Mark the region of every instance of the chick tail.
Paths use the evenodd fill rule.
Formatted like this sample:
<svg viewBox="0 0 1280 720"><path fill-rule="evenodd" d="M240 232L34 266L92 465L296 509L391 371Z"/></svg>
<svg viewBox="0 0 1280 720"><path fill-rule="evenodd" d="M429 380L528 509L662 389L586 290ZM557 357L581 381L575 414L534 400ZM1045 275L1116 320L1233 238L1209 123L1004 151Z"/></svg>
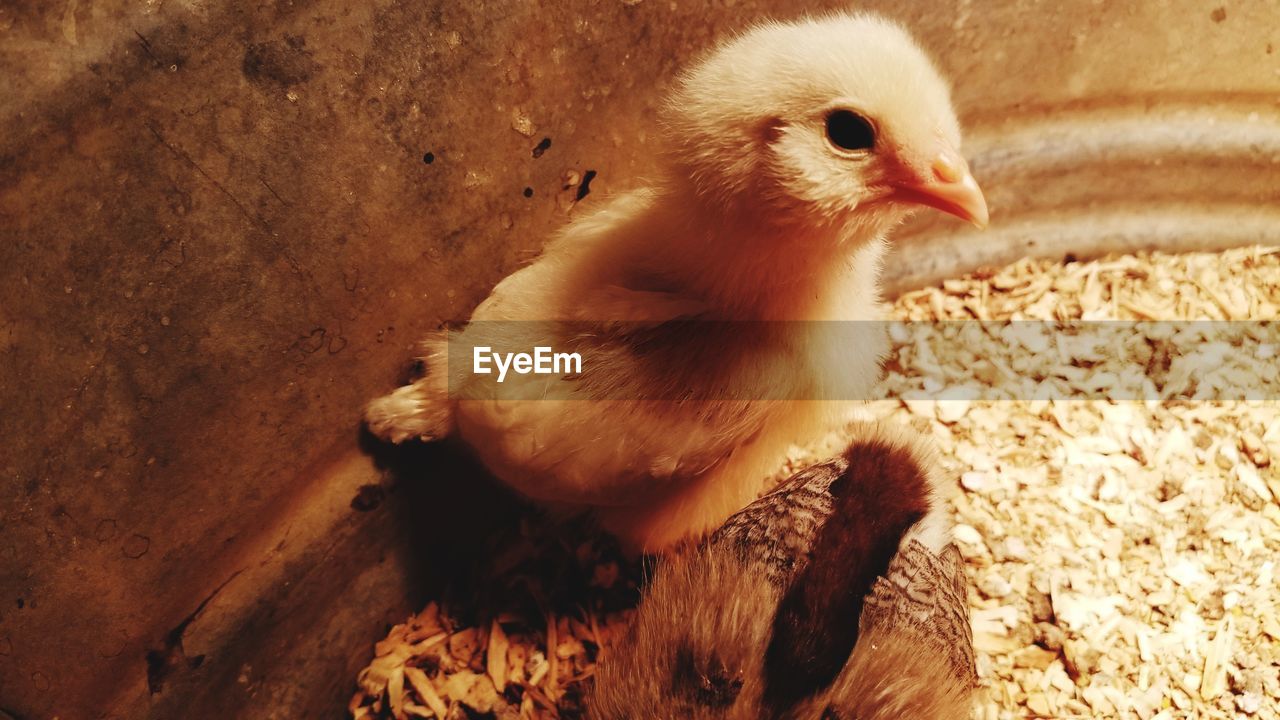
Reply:
<svg viewBox="0 0 1280 720"><path fill-rule="evenodd" d="M835 679L857 644L862 605L877 579L885 574L906 533L931 511L932 484L915 445L880 429L854 440L845 451L848 469L829 485L833 510L816 537L808 562L784 595L775 618L773 638L766 652L766 700L775 707L789 707L819 688L826 687Z"/></svg>

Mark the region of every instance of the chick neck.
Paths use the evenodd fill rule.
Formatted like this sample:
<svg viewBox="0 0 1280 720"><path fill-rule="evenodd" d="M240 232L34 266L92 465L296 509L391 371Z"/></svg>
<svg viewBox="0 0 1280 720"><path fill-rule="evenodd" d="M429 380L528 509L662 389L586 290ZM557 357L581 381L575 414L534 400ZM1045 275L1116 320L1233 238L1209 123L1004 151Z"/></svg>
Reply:
<svg viewBox="0 0 1280 720"><path fill-rule="evenodd" d="M761 320L863 319L878 302L877 278L884 249L883 238L892 223L878 217L832 220L809 216L797 217L795 211L747 197L725 202L700 195L689 178L672 176L658 186L651 208L653 224L648 230L644 262L637 263L669 290L696 298L722 319Z"/></svg>

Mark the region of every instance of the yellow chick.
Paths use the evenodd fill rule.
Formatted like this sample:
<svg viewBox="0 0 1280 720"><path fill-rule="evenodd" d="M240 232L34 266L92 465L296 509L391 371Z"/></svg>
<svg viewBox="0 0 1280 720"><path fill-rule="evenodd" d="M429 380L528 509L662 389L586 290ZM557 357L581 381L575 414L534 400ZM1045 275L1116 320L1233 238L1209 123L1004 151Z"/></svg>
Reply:
<svg viewBox="0 0 1280 720"><path fill-rule="evenodd" d="M920 206L934 207L984 227L988 218L986 203L960 152L960 132L946 83L914 40L900 27L877 16L840 14L786 23L766 22L726 42L686 73L664 107L663 170L652 185L621 195L562 229L535 262L504 279L476 309L467 328L424 342L425 377L369 404L365 418L372 433L391 442L457 436L501 480L525 496L550 505L593 508L604 526L634 549L656 553L716 526L758 497L790 447L820 437L844 421L849 399L864 395L877 383L888 339L877 322L847 322L834 333L830 321L870 321L882 318L877 282L887 232ZM510 371L497 383L495 362L478 372L478 349L538 347L580 356L578 365L553 366L550 373Z"/></svg>

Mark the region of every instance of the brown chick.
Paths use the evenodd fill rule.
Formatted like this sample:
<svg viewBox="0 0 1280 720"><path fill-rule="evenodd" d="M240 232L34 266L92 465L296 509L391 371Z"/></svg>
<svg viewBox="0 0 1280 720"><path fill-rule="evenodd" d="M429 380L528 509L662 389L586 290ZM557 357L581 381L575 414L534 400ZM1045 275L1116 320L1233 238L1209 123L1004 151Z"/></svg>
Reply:
<svg viewBox="0 0 1280 720"><path fill-rule="evenodd" d="M654 552L707 531L758 496L792 444L803 444L842 424L850 400L865 397L878 380L887 337L877 321L882 317L877 280L887 232L919 206L931 206L984 226L987 205L959 152L960 134L946 84L910 36L895 24L871 15L833 15L789 23L764 23L727 42L685 74L665 107L663 168L651 185L620 196L561 230L538 260L500 282L462 330L425 341L426 376L368 405L365 416L370 430L386 440L461 438L497 477L522 494L550 505L594 508L602 523L633 549ZM579 364L542 373L478 374L473 351L483 347L529 351L539 346L580 356Z"/></svg>
<svg viewBox="0 0 1280 720"><path fill-rule="evenodd" d="M591 720L953 720L968 717L976 680L962 559L950 539L950 522L928 453L906 435L875 426L861 430L842 455L801 472L733 517L701 546L661 561L627 635L601 658L588 706Z"/></svg>

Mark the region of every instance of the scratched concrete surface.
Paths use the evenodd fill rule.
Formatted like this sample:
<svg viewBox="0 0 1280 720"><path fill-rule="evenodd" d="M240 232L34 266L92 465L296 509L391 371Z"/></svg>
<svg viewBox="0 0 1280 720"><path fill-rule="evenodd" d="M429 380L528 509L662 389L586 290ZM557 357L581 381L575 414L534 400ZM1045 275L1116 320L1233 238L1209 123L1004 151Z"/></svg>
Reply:
<svg viewBox="0 0 1280 720"><path fill-rule="evenodd" d="M832 2L576 0L561 2L188 3L72 0L0 5L0 707L20 718L336 717L374 640L462 565L477 536L511 518L512 502L494 498L467 460L439 448L381 455L378 466L358 445L358 407L402 376L416 338L446 319L462 319L496 281L534 253L580 194L587 205L651 167L656 94L690 53L754 18L840 4ZM995 233L981 238L932 216L909 227L889 275L902 286L1015 254L1276 241L1280 144L1277 9L1264 3L1120 3L948 2L869 3L908 19L954 78L976 171L993 201Z"/></svg>

